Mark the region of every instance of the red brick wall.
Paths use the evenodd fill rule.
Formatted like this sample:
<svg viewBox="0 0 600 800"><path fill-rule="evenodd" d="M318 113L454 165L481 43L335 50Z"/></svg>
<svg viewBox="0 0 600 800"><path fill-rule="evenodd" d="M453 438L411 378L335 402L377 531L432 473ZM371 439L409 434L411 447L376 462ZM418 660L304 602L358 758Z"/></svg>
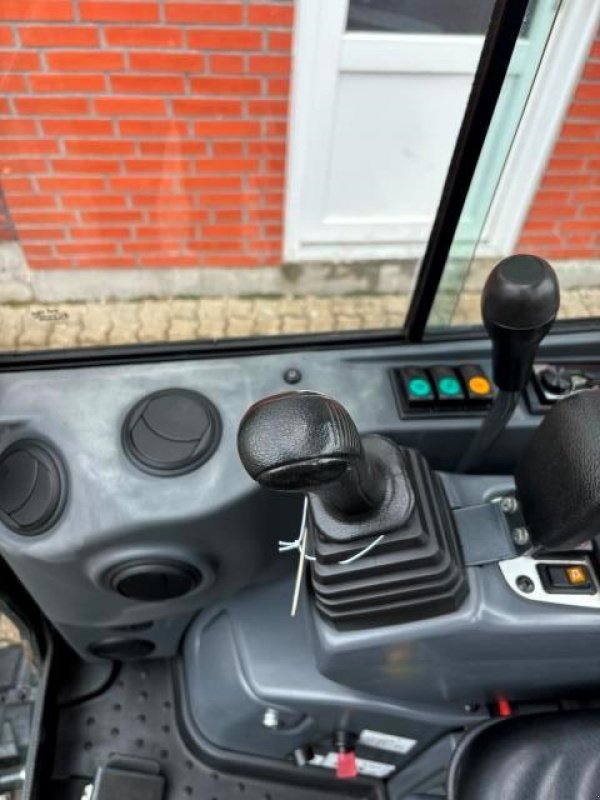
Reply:
<svg viewBox="0 0 600 800"><path fill-rule="evenodd" d="M212 2L161 0L0 0L0 151L2 188L31 268L239 266L280 263L293 0L228 0Z"/></svg>
<svg viewBox="0 0 600 800"><path fill-rule="evenodd" d="M584 70L580 84L576 89L561 131L548 164L547 169L529 212L518 246L518 250L529 250L552 259L600 259L600 31Z"/></svg>

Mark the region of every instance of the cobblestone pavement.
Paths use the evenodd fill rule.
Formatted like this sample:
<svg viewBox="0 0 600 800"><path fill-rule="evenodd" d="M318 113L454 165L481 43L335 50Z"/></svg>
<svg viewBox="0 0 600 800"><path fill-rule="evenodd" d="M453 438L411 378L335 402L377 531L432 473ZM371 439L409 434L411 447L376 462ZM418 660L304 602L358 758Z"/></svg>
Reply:
<svg viewBox="0 0 600 800"><path fill-rule="evenodd" d="M242 298L229 297L108 302L104 303L66 303L54 305L5 305L0 308L0 351L27 350L163 341L173 341L328 331L359 330L401 327L409 304L407 295L365 295L336 297ZM600 289L580 289L563 292L561 314L565 317L600 316ZM444 308L443 297L438 306L454 324L475 324L480 322L479 293L463 293L456 308Z"/></svg>
<svg viewBox="0 0 600 800"><path fill-rule="evenodd" d="M5 615L0 613L0 647L19 642L21 639L19 631L15 624Z"/></svg>

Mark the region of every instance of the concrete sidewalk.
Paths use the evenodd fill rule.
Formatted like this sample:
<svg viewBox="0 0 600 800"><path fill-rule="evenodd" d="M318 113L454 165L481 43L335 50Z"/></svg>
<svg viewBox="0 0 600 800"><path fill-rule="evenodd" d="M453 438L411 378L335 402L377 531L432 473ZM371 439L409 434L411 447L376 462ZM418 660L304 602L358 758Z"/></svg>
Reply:
<svg viewBox="0 0 600 800"><path fill-rule="evenodd" d="M379 294L371 295L328 297L315 296L272 298L205 297L197 299L180 299L42 304L17 304L0 306L0 350L6 351L187 340L332 331L398 328L402 326L408 305L409 294ZM562 291L561 316L565 318L600 316L600 289L585 288ZM462 293L455 310L453 295L448 295L444 321L459 325L480 324L480 296L479 291ZM445 299L442 295L436 307L443 309Z"/></svg>

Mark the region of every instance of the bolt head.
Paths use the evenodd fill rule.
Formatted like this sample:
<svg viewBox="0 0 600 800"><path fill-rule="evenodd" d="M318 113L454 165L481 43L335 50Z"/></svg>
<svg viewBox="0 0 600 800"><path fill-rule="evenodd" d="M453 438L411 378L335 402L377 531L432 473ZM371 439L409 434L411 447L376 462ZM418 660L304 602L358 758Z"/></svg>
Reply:
<svg viewBox="0 0 600 800"><path fill-rule="evenodd" d="M506 496L501 499L500 503L500 507L503 512L507 514L514 513L518 510L518 503L517 499L513 496Z"/></svg>
<svg viewBox="0 0 600 800"><path fill-rule="evenodd" d="M533 582L528 576L522 575L517 577L516 582L516 586L520 591L528 594L533 592L535 587Z"/></svg>
<svg viewBox="0 0 600 800"><path fill-rule="evenodd" d="M527 528L521 527L517 527L512 532L512 536L514 543L518 546L522 547L530 544L530 536L529 532Z"/></svg>

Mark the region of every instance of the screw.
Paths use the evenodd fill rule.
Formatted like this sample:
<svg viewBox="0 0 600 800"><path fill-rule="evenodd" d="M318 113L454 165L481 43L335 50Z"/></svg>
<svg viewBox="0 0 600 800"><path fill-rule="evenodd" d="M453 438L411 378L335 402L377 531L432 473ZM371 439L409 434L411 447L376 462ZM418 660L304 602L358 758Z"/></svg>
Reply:
<svg viewBox="0 0 600 800"><path fill-rule="evenodd" d="M503 512L507 514L515 513L518 509L518 503L517 499L513 496L503 496L500 501L500 507Z"/></svg>
<svg viewBox="0 0 600 800"><path fill-rule="evenodd" d="M532 580L526 576L522 575L517 577L516 581L516 585L518 589L524 593L528 594L534 591L534 584Z"/></svg>
<svg viewBox="0 0 600 800"><path fill-rule="evenodd" d="M279 713L276 709L272 708L267 708L264 713L262 721L262 726L270 730L277 730L280 726L280 720Z"/></svg>
<svg viewBox="0 0 600 800"><path fill-rule="evenodd" d="M530 535L528 530L524 527L517 527L512 532L512 536L514 543L518 546L527 546L530 542Z"/></svg>
<svg viewBox="0 0 600 800"><path fill-rule="evenodd" d="M302 378L302 374L299 369L295 368L288 368L284 373L283 377L285 381L289 384L295 384L299 382Z"/></svg>

